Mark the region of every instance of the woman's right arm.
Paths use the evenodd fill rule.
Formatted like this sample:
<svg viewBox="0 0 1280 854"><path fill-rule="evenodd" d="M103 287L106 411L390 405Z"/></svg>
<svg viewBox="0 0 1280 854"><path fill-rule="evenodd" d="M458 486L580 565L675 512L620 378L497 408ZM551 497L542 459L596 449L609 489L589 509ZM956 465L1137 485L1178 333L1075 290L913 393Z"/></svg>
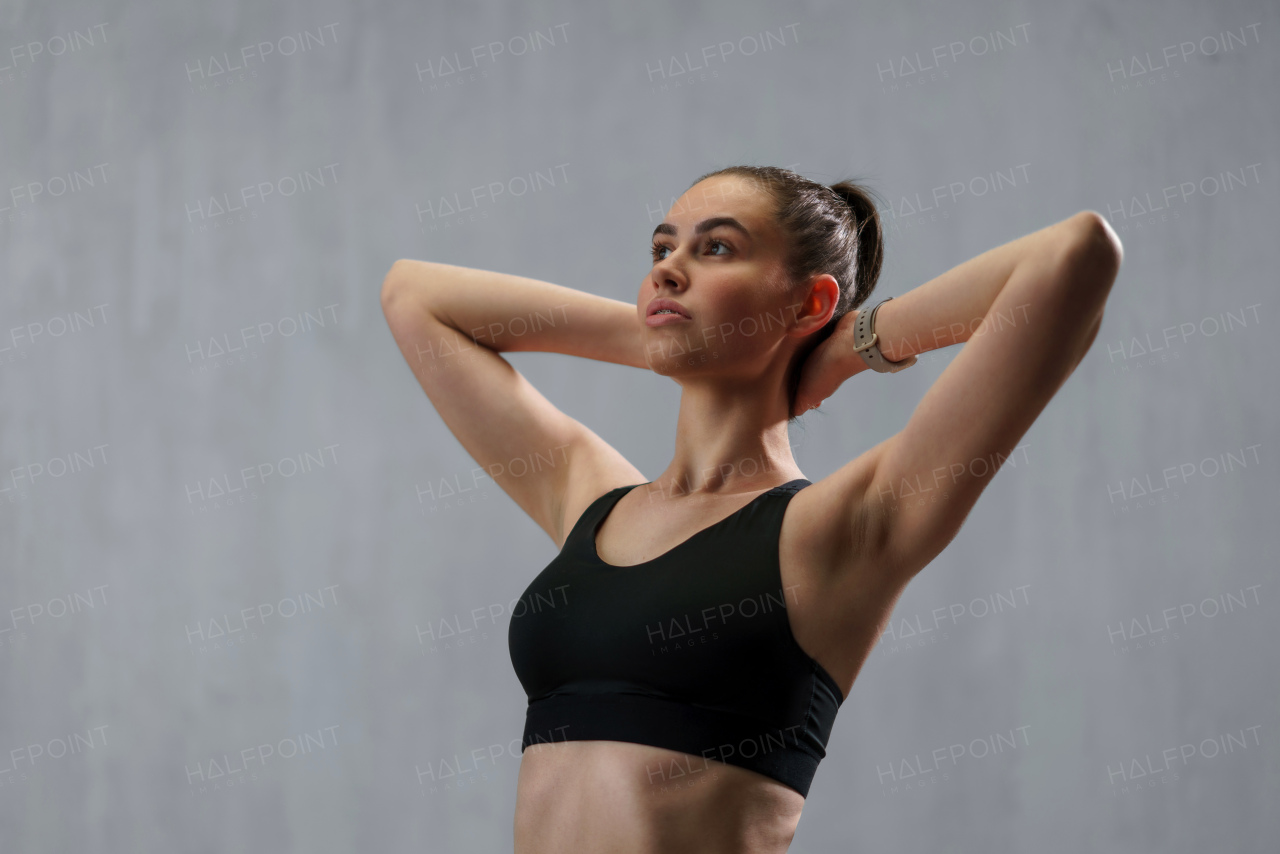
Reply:
<svg viewBox="0 0 1280 854"><path fill-rule="evenodd" d="M395 262L383 285L383 300L413 291L413 300L428 307L438 320L495 352L520 351L555 352L646 369L635 305L530 278L444 264L405 259Z"/></svg>
<svg viewBox="0 0 1280 854"><path fill-rule="evenodd" d="M382 285L381 302L391 332L417 380L453 434L484 471L474 471L479 481L489 475L559 546L582 509L611 486L641 482L645 479L628 461L584 425L557 409L499 354L508 351L554 352L646 368L635 305L528 278L438 263L402 259L393 264Z"/></svg>

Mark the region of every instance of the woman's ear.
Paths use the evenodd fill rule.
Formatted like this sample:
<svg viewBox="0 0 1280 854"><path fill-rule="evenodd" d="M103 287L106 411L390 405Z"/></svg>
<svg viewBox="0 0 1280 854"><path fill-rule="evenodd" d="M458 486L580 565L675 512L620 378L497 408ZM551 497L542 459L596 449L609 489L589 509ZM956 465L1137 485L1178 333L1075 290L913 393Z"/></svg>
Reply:
<svg viewBox="0 0 1280 854"><path fill-rule="evenodd" d="M823 327L830 321L836 310L840 296L840 290L837 281L828 274L819 274L812 279L805 297L801 304L798 318L798 331L802 334L807 334Z"/></svg>

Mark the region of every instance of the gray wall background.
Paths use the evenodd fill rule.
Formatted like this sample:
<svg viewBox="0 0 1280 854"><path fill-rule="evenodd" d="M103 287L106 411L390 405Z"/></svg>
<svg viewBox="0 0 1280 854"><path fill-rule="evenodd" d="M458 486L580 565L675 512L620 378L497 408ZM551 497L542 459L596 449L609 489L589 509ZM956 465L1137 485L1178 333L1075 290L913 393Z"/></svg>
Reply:
<svg viewBox="0 0 1280 854"><path fill-rule="evenodd" d="M1274 3L659 4L0 3L0 236L5 286L0 291L0 847L7 851L509 851L525 699L507 656L508 605L554 555L554 545L493 482L482 481L405 366L380 313L378 289L392 261L407 256L515 273L630 301L646 271L649 232L698 174L734 162L786 165L823 182L857 176L882 195L891 232L879 296L898 295L980 252L1089 207L1109 217L1127 252L1095 347L1030 431L949 548L911 584L840 714L792 851L1274 851L1280 718L1276 525L1277 13ZM547 397L612 442L650 477L669 461L679 387L632 369L537 352L509 358ZM799 464L815 481L897 430L958 349L950 348L899 375L860 375L792 433Z"/></svg>

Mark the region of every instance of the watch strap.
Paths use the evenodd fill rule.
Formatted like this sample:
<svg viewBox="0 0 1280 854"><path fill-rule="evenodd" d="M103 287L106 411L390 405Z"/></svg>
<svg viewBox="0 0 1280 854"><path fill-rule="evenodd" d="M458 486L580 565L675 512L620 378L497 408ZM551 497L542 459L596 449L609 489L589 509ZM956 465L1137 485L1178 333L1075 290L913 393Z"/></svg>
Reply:
<svg viewBox="0 0 1280 854"><path fill-rule="evenodd" d="M912 355L896 362L887 360L880 351L879 340L874 328L876 314L882 305L893 298L889 297L877 304L869 312L858 311L855 323L854 341L855 349L867 365L877 372L892 373L902 370L916 363L916 356Z"/></svg>

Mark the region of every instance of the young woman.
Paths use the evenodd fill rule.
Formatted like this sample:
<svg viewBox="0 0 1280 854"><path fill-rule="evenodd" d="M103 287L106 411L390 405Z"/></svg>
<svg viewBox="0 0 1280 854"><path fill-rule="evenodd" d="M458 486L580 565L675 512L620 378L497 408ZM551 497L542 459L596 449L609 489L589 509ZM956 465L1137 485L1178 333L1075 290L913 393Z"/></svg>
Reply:
<svg viewBox="0 0 1280 854"><path fill-rule="evenodd" d="M396 261L381 290L384 313L402 353L447 426L481 466L534 460L497 481L561 549L516 606L509 632L512 661L529 697L514 824L516 852L784 852L788 848L835 716L906 584L952 540L992 475L1092 345L1122 257L1121 243L1101 215L1088 210L983 253L901 296L863 309L880 272L882 232L875 206L861 186L846 181L827 187L779 168L736 166L695 181L653 232L652 263L633 305L518 276L412 260ZM672 461L653 482L591 430L554 407L498 354L534 350L569 354L650 370L677 381L682 390ZM867 368L892 373L912 364L916 353L965 342L900 431L815 483L805 480L790 451L788 421L819 404L851 376Z"/></svg>

